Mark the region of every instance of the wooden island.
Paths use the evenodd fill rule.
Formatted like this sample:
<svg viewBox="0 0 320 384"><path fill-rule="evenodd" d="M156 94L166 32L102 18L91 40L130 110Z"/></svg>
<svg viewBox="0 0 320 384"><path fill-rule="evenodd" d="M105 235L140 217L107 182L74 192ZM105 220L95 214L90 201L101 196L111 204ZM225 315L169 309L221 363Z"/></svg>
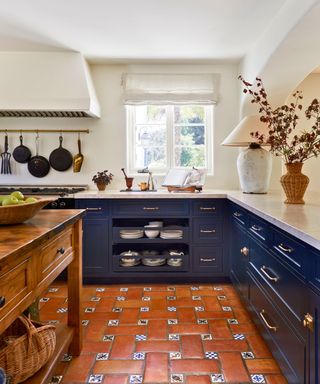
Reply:
<svg viewBox="0 0 320 384"><path fill-rule="evenodd" d="M32 304L66 267L68 267L68 320L67 325L58 325L56 330L57 338L57 343L54 355L48 363L37 373L24 383L46 383L50 380L52 372L56 364L60 359L62 354L69 350L71 355L79 355L82 347L81 302L82 278L82 222L83 210L41 210L34 218L22 224L6 226L0 226L0 334L27 308Z"/></svg>

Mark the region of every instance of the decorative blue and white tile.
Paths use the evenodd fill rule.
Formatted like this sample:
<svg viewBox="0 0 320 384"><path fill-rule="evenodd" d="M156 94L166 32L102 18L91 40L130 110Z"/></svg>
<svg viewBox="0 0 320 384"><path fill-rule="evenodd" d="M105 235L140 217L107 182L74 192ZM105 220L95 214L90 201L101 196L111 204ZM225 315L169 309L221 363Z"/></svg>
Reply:
<svg viewBox="0 0 320 384"><path fill-rule="evenodd" d="M222 287L214 287L213 290L216 291L222 291L223 290Z"/></svg>
<svg viewBox="0 0 320 384"><path fill-rule="evenodd" d="M218 353L213 351L208 351L206 352L205 353L205 358L208 359L218 359Z"/></svg>
<svg viewBox="0 0 320 384"><path fill-rule="evenodd" d="M67 353L66 353L63 355L62 362L70 362L72 359L72 355L70 355Z"/></svg>
<svg viewBox="0 0 320 384"><path fill-rule="evenodd" d="M229 306L222 306L222 310L225 311L230 312L228 311L232 311L232 308Z"/></svg>
<svg viewBox="0 0 320 384"><path fill-rule="evenodd" d="M102 383L103 381L103 374L93 374L89 376L88 383Z"/></svg>
<svg viewBox="0 0 320 384"><path fill-rule="evenodd" d="M112 310L112 312L116 312L117 313L122 312L123 309L119 307L114 307Z"/></svg>
<svg viewBox="0 0 320 384"><path fill-rule="evenodd" d="M148 320L146 319L141 319L139 320L138 321L138 325L147 325L148 324Z"/></svg>
<svg viewBox="0 0 320 384"><path fill-rule="evenodd" d="M224 375L219 373L213 373L215 374L211 374L210 377L212 383L224 383L225 381Z"/></svg>
<svg viewBox="0 0 320 384"><path fill-rule="evenodd" d="M167 322L170 326L171 325L178 324L178 320L176 319L168 319Z"/></svg>
<svg viewBox="0 0 320 384"><path fill-rule="evenodd" d="M97 302L98 302L102 299L100 298L102 297L95 296L91 297L90 301Z"/></svg>
<svg viewBox="0 0 320 384"><path fill-rule="evenodd" d="M50 293L54 293L59 291L59 289L60 288L52 287L48 289L49 294Z"/></svg>
<svg viewBox="0 0 320 384"><path fill-rule="evenodd" d="M68 308L62 307L57 309L57 313L67 313L68 312Z"/></svg>
<svg viewBox="0 0 320 384"><path fill-rule="evenodd" d="M199 312L203 312L205 310L203 306L198 306L194 307L195 309L195 311Z"/></svg>
<svg viewBox="0 0 320 384"><path fill-rule="evenodd" d="M180 335L178 334L169 334L168 337L169 340L180 340Z"/></svg>
<svg viewBox="0 0 320 384"><path fill-rule="evenodd" d="M170 360L182 359L182 356L180 352L170 352L169 355Z"/></svg>
<svg viewBox="0 0 320 384"><path fill-rule="evenodd" d="M143 289L145 292L152 291L152 288L150 287L144 287Z"/></svg>
<svg viewBox="0 0 320 384"><path fill-rule="evenodd" d="M245 335L243 334L233 334L234 341L235 340L244 340L245 339Z"/></svg>
<svg viewBox="0 0 320 384"><path fill-rule="evenodd" d="M119 324L119 320L109 320L107 324L109 326L118 326Z"/></svg>
<svg viewBox="0 0 320 384"><path fill-rule="evenodd" d="M198 319L197 322L197 324L208 324L208 320L206 319Z"/></svg>
<svg viewBox="0 0 320 384"><path fill-rule="evenodd" d="M167 306L167 310L170 312L176 312L177 310L177 308L173 306L169 306L168 308Z"/></svg>
<svg viewBox="0 0 320 384"><path fill-rule="evenodd" d="M113 341L115 337L114 335L104 335L102 340L105 341Z"/></svg>
<svg viewBox="0 0 320 384"><path fill-rule="evenodd" d="M51 384L60 384L62 382L63 376L61 375L54 375L56 376L52 376L50 383Z"/></svg>
<svg viewBox="0 0 320 384"><path fill-rule="evenodd" d="M104 292L105 290L106 289L102 287L98 287L97 289L96 287L96 292Z"/></svg>
<svg viewBox="0 0 320 384"><path fill-rule="evenodd" d="M122 287L121 289L120 287L120 292L127 292L128 290L128 288L126 287Z"/></svg>
<svg viewBox="0 0 320 384"><path fill-rule="evenodd" d="M199 301L197 300L201 300L201 297L199 296L192 296L192 300Z"/></svg>
<svg viewBox="0 0 320 384"><path fill-rule="evenodd" d="M174 287L169 286L171 287L167 287L167 291L174 291L177 289Z"/></svg>
<svg viewBox="0 0 320 384"><path fill-rule="evenodd" d="M216 298L218 298L218 300L226 300L226 296L224 295L220 295Z"/></svg>
<svg viewBox="0 0 320 384"><path fill-rule="evenodd" d="M103 361L108 360L109 356L109 353L97 353L96 356L96 361Z"/></svg>
<svg viewBox="0 0 320 384"><path fill-rule="evenodd" d="M55 325L60 323L60 321L58 320L51 320L47 321L48 324L52 324Z"/></svg>
<svg viewBox="0 0 320 384"><path fill-rule="evenodd" d="M170 383L184 383L184 378L183 374L171 374L170 379Z"/></svg>
<svg viewBox="0 0 320 384"><path fill-rule="evenodd" d="M141 298L143 299L141 300L145 301L149 301L152 299L148 296L145 296Z"/></svg>
<svg viewBox="0 0 320 384"><path fill-rule="evenodd" d="M139 335L135 335L135 340L138 341L145 341L147 340L147 336L142 334L137 334Z"/></svg>
<svg viewBox="0 0 320 384"><path fill-rule="evenodd" d="M193 286L190 288L192 291L198 291L199 289L199 287Z"/></svg>
<svg viewBox="0 0 320 384"><path fill-rule="evenodd" d="M211 334L201 334L201 339L204 340L212 340L213 339Z"/></svg>
<svg viewBox="0 0 320 384"><path fill-rule="evenodd" d="M149 312L149 309L151 308L147 307L141 307L140 310L140 312Z"/></svg>
<svg viewBox="0 0 320 384"><path fill-rule="evenodd" d="M251 374L250 377L251 377L251 381L252 383L256 383L260 384L262 383L266 383L265 380L264 375L260 374Z"/></svg>
<svg viewBox="0 0 320 384"><path fill-rule="evenodd" d="M245 352L241 352L242 358L245 359L254 359L255 357L253 353L254 352L247 351Z"/></svg>
<svg viewBox="0 0 320 384"><path fill-rule="evenodd" d="M86 307L84 311L86 313L91 313L95 312L95 308L93 307Z"/></svg>
<svg viewBox="0 0 320 384"><path fill-rule="evenodd" d="M89 324L89 320L82 320L81 323L83 326L88 326Z"/></svg>
<svg viewBox="0 0 320 384"><path fill-rule="evenodd" d="M176 297L174 296L167 296L167 299L171 301L176 300Z"/></svg>
<svg viewBox="0 0 320 384"><path fill-rule="evenodd" d="M118 301L125 301L126 299L126 297L124 296L117 296L116 299Z"/></svg>
<svg viewBox="0 0 320 384"><path fill-rule="evenodd" d="M42 298L40 298L39 302L41 303L45 303L49 301L50 299L51 298L44 297Z"/></svg>
<svg viewBox="0 0 320 384"><path fill-rule="evenodd" d="M236 325L234 324L239 324L238 320L234 319L227 319L228 323L231 324Z"/></svg>
<svg viewBox="0 0 320 384"><path fill-rule="evenodd" d="M130 375L129 378L129 383L132 384L136 384L143 383L143 376L141 375Z"/></svg>
<svg viewBox="0 0 320 384"><path fill-rule="evenodd" d="M133 360L145 360L145 353L143 352L136 352L131 356L133 356Z"/></svg>

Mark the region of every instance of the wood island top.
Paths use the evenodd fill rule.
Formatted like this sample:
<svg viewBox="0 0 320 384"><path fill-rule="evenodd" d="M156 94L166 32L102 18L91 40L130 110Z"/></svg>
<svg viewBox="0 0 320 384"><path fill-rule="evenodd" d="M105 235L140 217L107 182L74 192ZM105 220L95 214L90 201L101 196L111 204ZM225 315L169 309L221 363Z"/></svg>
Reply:
<svg viewBox="0 0 320 384"><path fill-rule="evenodd" d="M27 252L32 249L41 244L63 230L67 225L71 225L74 223L84 215L85 210L65 209L67 210L42 210L31 219L24 223L15 225L0 226L0 260L9 255L15 254L19 254L22 252Z"/></svg>

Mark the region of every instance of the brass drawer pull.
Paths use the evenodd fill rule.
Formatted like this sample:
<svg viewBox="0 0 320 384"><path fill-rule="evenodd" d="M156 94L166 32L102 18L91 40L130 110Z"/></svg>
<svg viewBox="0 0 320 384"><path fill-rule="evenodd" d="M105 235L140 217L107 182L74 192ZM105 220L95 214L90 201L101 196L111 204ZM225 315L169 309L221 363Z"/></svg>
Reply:
<svg viewBox="0 0 320 384"><path fill-rule="evenodd" d="M275 276L276 277L271 276L267 271L268 269L269 268L263 265L260 269L261 272L270 280L276 282L279 280L279 277Z"/></svg>
<svg viewBox="0 0 320 384"><path fill-rule="evenodd" d="M237 217L241 217L242 215L242 214L238 212L234 212L233 215L233 216Z"/></svg>
<svg viewBox="0 0 320 384"><path fill-rule="evenodd" d="M65 253L65 249L62 247L58 249L57 248L57 253L60 253L61 255Z"/></svg>
<svg viewBox="0 0 320 384"><path fill-rule="evenodd" d="M273 330L275 332L277 331L277 327L276 326L272 326L270 325L265 317L265 315L266 313L264 309L263 309L259 312L260 316L267 327L269 329Z"/></svg>
<svg viewBox="0 0 320 384"><path fill-rule="evenodd" d="M4 296L0 296L0 308L2 308L5 304L6 301Z"/></svg>
<svg viewBox="0 0 320 384"><path fill-rule="evenodd" d="M96 207L98 208L86 208L86 211L100 211L103 209L100 207Z"/></svg>
<svg viewBox="0 0 320 384"><path fill-rule="evenodd" d="M143 207L143 210L154 211L160 210L159 209L159 207Z"/></svg>
<svg viewBox="0 0 320 384"><path fill-rule="evenodd" d="M257 231L258 232L262 230L263 228L259 226L255 225L252 225L251 228L253 231Z"/></svg>
<svg viewBox="0 0 320 384"><path fill-rule="evenodd" d="M216 207L200 207L200 210L205 211L215 211L216 209Z"/></svg>
<svg viewBox="0 0 320 384"><path fill-rule="evenodd" d="M213 229L214 230L202 230L201 228L200 233L214 233L217 231Z"/></svg>
<svg viewBox="0 0 320 384"><path fill-rule="evenodd" d="M281 243L281 244L278 245L278 248L284 252L290 253L294 251L294 249Z"/></svg>
<svg viewBox="0 0 320 384"><path fill-rule="evenodd" d="M314 319L312 315L308 313L304 316L303 322L303 326L307 328L311 331L315 330L314 329Z"/></svg>
<svg viewBox="0 0 320 384"><path fill-rule="evenodd" d="M244 255L244 256L248 256L249 254L249 248L245 247L244 247L240 249L240 253Z"/></svg>
<svg viewBox="0 0 320 384"><path fill-rule="evenodd" d="M212 262L216 260L215 258L200 258L200 261L205 262Z"/></svg>

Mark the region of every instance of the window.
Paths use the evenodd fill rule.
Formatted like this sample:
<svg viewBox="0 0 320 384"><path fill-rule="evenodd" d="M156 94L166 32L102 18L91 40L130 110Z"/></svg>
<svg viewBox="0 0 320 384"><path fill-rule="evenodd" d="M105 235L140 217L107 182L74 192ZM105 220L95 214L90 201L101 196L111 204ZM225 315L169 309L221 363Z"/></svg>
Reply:
<svg viewBox="0 0 320 384"><path fill-rule="evenodd" d="M204 168L211 173L213 169L212 159L213 157L212 151L213 105L186 105L131 105L127 106L127 137L128 169L130 173L135 173L140 169L147 167L154 172L159 173L164 173L170 168Z"/></svg>

